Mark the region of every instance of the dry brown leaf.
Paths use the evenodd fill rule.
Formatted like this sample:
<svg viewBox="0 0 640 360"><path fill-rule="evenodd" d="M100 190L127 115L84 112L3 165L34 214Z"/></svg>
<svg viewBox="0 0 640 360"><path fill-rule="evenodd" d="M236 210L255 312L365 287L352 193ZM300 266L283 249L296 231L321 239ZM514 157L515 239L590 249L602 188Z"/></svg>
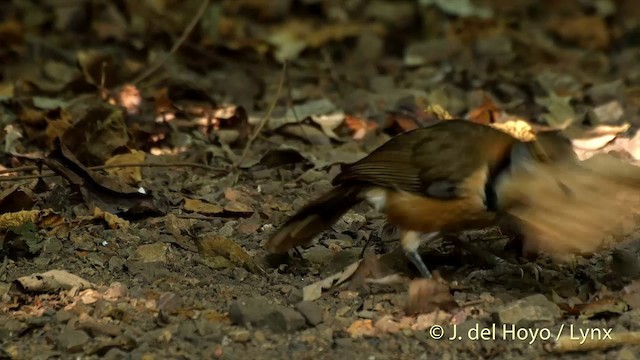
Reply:
<svg viewBox="0 0 640 360"><path fill-rule="evenodd" d="M252 256L247 253L244 249L233 241L223 236L210 234L196 239L196 244L198 251L204 262L208 266L215 269L222 268L232 268L235 266L243 266L248 270L254 272L264 272L257 264Z"/></svg>
<svg viewBox="0 0 640 360"><path fill-rule="evenodd" d="M103 219L108 225L110 229L128 229L129 225L130 225L129 221L123 219L118 216L102 210L98 207L94 207L93 217L99 219Z"/></svg>
<svg viewBox="0 0 640 360"><path fill-rule="evenodd" d="M133 185L138 184L142 179L141 167L123 167L119 168L115 168L107 168L105 171L110 175L117 176L126 183ZM105 161L105 165L137 164L141 164L144 163L146 155L143 151L135 150L131 150L132 153L115 155Z"/></svg>
<svg viewBox="0 0 640 360"><path fill-rule="evenodd" d="M22 225L28 222L33 222L38 228L54 228L64 223L64 219L50 209L46 209L42 210L28 210L11 213L0 214L0 230L5 230Z"/></svg>
<svg viewBox="0 0 640 360"><path fill-rule="evenodd" d="M599 50L604 50L608 48L610 43L610 36L608 28L604 18L598 15L588 15L571 18L564 17L552 20L549 25L551 30L564 40L588 49Z"/></svg>
<svg viewBox="0 0 640 360"><path fill-rule="evenodd" d="M375 122L359 117L346 115L344 121L345 125L353 132L352 138L356 140L360 140L364 138L367 134L375 130L378 126Z"/></svg>
<svg viewBox="0 0 640 360"><path fill-rule="evenodd" d="M208 203L200 200L194 199L185 198L184 201L183 207L185 210L204 214L208 214L215 215L220 214L225 210L222 206L215 204Z"/></svg>
<svg viewBox="0 0 640 360"><path fill-rule="evenodd" d="M630 284L624 287L622 295L623 300L633 309L640 309L640 280L635 280Z"/></svg>
<svg viewBox="0 0 640 360"><path fill-rule="evenodd" d="M45 130L45 134L49 148L53 148L53 142L55 138L61 138L68 130L72 126L71 119L71 115L65 109L60 109L56 111L52 110L45 113L44 119L47 125Z"/></svg>
<svg viewBox="0 0 640 360"><path fill-rule="evenodd" d="M434 278L435 279L417 279L412 281L409 286L407 303L404 311L409 315L428 313L438 310L442 310L449 311L458 307L447 285Z"/></svg>
<svg viewBox="0 0 640 360"><path fill-rule="evenodd" d="M103 103L99 103L92 107L65 132L62 141L78 159L84 165L102 165L106 159L110 158L115 150L126 146L129 140L129 135L122 108Z"/></svg>
<svg viewBox="0 0 640 360"><path fill-rule="evenodd" d="M77 288L81 290L95 287L95 285L88 281L80 277L63 270L52 270L44 273L25 276L17 279L12 284L15 290L22 292L43 292L52 291L60 289L66 289Z"/></svg>
<svg viewBox="0 0 640 360"><path fill-rule="evenodd" d="M369 319L362 320L358 320L354 322L345 330L349 333L352 338L358 338L366 336L372 337L376 335L376 330L373 325L373 321Z"/></svg>
<svg viewBox="0 0 640 360"><path fill-rule="evenodd" d="M607 314L611 315L616 314L620 315L627 310L628 306L624 301L614 298L608 297L587 303L575 305L571 311L579 313L581 319L588 319L594 317L600 317Z"/></svg>
<svg viewBox="0 0 640 360"><path fill-rule="evenodd" d="M372 23L363 23L359 24L352 21L348 22L328 23L319 24L294 18L292 18L283 24L274 26L266 40L276 47L275 54L275 58L280 61L296 59L300 52L307 48L318 48L331 41L339 41L347 38L354 37L366 32L372 32L376 34L384 34L385 30L383 25Z"/></svg>
<svg viewBox="0 0 640 360"><path fill-rule="evenodd" d="M233 215L247 216L254 212L253 208L249 205L236 201L229 201L224 207L224 211L229 213Z"/></svg>
<svg viewBox="0 0 640 360"><path fill-rule="evenodd" d="M491 126L505 132L522 141L531 141L535 139L535 135L533 130L530 124L523 120L517 119L499 123L495 123L491 124Z"/></svg>
<svg viewBox="0 0 640 360"><path fill-rule="evenodd" d="M349 265L343 270L323 279L312 284L308 285L303 288L303 301L312 301L321 297L323 290L328 290L343 283L354 275L362 260L359 260Z"/></svg>
<svg viewBox="0 0 640 360"><path fill-rule="evenodd" d="M35 195L28 189L19 184L5 190L0 193L0 213L16 212L23 210L31 209L35 202Z"/></svg>

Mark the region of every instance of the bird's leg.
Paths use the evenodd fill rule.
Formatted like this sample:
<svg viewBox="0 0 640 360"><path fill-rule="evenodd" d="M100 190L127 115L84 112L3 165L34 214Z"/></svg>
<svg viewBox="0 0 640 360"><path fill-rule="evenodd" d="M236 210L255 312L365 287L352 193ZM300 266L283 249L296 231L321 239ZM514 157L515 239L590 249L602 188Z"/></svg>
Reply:
<svg viewBox="0 0 640 360"><path fill-rule="evenodd" d="M540 275L540 270L537 265L533 263L529 263L522 265L512 263L502 258L471 243L469 238L467 235L464 239L460 237L455 236L450 238L455 244L472 254L478 257L485 263L497 269L507 272L518 272L523 278L525 274L525 269L531 272L536 280L539 281Z"/></svg>
<svg viewBox="0 0 640 360"><path fill-rule="evenodd" d="M401 246L405 254L418 270L423 278L430 278L432 277L431 273L423 261L418 252L418 249L422 243L434 238L439 234L436 232L427 234L426 239L420 239L420 233L413 231L403 231L400 240Z"/></svg>

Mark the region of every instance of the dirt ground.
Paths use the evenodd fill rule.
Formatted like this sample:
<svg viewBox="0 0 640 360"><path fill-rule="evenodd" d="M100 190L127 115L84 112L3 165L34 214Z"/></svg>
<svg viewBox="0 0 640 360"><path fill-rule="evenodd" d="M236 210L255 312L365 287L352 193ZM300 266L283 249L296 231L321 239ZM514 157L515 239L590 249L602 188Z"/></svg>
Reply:
<svg viewBox="0 0 640 360"><path fill-rule="evenodd" d="M626 219L612 237L614 245L595 254L553 262L545 253L536 259L540 276L493 266L443 238L427 243L419 252L441 280L429 283L429 309L418 315L406 311L417 273L397 247L398 234L370 205L358 204L309 246L284 256L267 255L263 244L290 214L329 189L342 164L358 160L394 135L453 116L481 123L508 123L523 129L563 129L581 160L609 152L635 166L640 159L640 41L640 7L633 1L352 1L193 1L178 2L73 2L7 1L5 14L0 16L0 124L2 128L0 165L0 358L5 359L434 359L582 358L628 360L640 358L640 223L637 216ZM498 228L470 232L470 242L509 261L520 261ZM366 282L380 272L397 274L393 283ZM631 178L640 178L632 166Z"/></svg>

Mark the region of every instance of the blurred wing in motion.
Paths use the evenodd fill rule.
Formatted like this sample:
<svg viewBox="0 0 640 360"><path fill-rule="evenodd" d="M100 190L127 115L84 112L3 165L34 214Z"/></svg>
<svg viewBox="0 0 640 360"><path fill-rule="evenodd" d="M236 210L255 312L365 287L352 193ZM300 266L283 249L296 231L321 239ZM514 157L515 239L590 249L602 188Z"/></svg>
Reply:
<svg viewBox="0 0 640 360"><path fill-rule="evenodd" d="M577 164L561 163L543 164L522 170L515 174L505 193L515 205L506 211L517 220L525 237L525 251L542 252L560 256L572 253L592 253L605 243L607 238L618 230L623 220L638 213L638 189L627 177L623 178L611 171L611 164L605 161L598 164L592 164L587 168Z"/></svg>

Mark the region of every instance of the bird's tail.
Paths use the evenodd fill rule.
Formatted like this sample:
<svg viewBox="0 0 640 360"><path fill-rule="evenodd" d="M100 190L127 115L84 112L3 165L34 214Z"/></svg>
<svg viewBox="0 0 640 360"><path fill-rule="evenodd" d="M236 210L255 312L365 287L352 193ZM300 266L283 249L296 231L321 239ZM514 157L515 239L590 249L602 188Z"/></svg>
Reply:
<svg viewBox="0 0 640 360"><path fill-rule="evenodd" d="M297 246L303 245L309 242L317 235L329 227L351 208L361 201L361 186L339 185L303 208L285 222L280 228L267 242L265 246L268 251L272 253L283 253Z"/></svg>

